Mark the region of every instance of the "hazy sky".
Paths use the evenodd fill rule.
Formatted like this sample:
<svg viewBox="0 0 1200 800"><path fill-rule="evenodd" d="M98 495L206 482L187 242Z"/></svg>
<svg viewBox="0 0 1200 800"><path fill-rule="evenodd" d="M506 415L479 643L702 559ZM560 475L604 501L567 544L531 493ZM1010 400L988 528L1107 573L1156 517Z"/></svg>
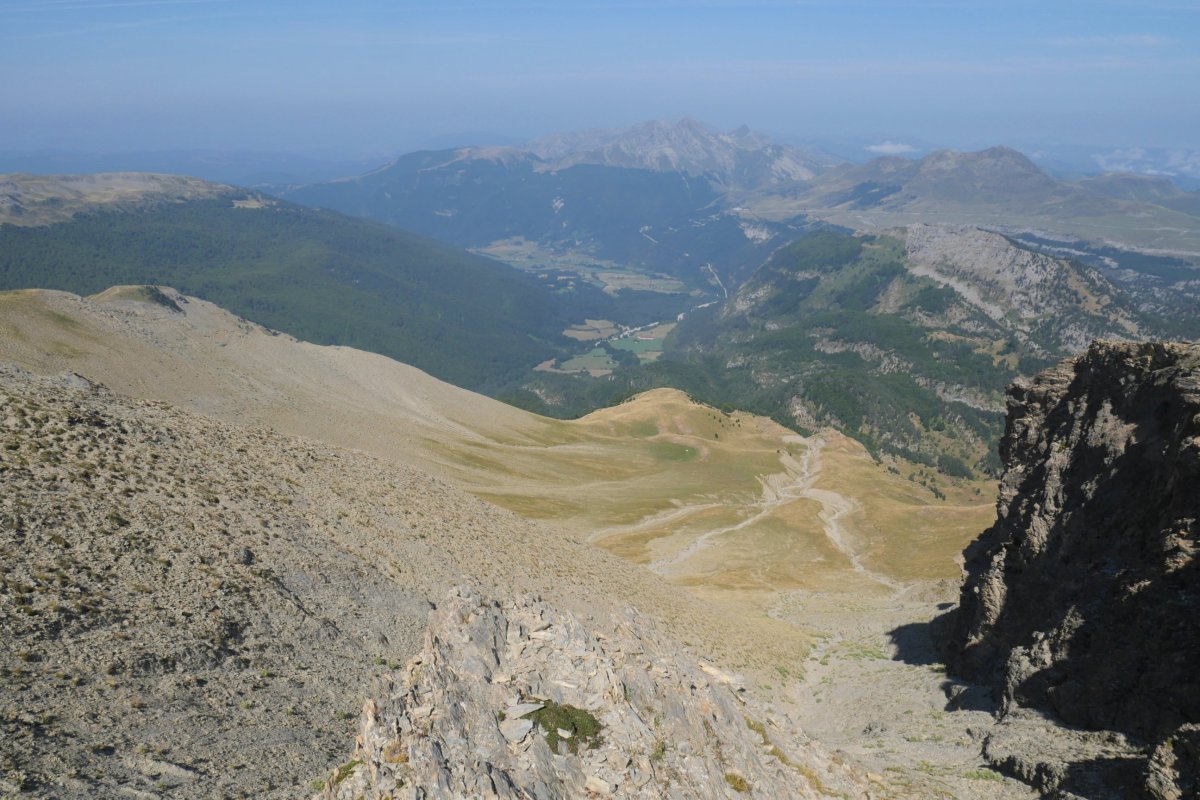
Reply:
<svg viewBox="0 0 1200 800"><path fill-rule="evenodd" d="M0 148L132 149L233 148L385 152L462 139L519 139L551 131L627 125L648 118L693 117L725 129L742 123L785 136L858 134L966 146L1012 141L1200 147L1200 0L1078 1L765 0L606 2L435 2L431 0L321 3L304 0L0 0Z"/></svg>

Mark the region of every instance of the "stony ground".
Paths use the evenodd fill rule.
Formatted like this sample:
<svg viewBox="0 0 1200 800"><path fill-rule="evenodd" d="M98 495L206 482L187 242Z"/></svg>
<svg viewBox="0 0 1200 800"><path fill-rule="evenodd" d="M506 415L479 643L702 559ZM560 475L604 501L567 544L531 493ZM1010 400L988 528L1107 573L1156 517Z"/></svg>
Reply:
<svg viewBox="0 0 1200 800"><path fill-rule="evenodd" d="M540 592L587 619L632 604L649 610L666 627L683 625L713 639L749 639L726 621L709 618L703 605L643 570L467 495L428 475L385 461L252 428L241 428L157 403L125 399L75 377L41 378L0 366L0 552L5 568L0 590L0 760L0 791L45 797L148 796L195 797L290 797L326 775L353 737L354 720L374 676L400 666L419 649L432 599L466 576L504 592Z"/></svg>
<svg viewBox="0 0 1200 800"><path fill-rule="evenodd" d="M857 582L856 562L897 577L958 575L953 560L971 534L991 521L990 487L937 484L925 468L886 469L847 438L828 433L808 475L799 465L811 448L780 425L746 413L723 414L670 389L652 392L574 422L548 420L446 384L390 359L347 348L313 346L248 323L210 303L163 289L178 310L146 301L141 287L116 287L89 299L51 290L0 293L0 359L40 374L77 372L126 396L163 401L238 425L272 429L421 470L558 531L558 539L599 542L601 548L637 564L694 553L670 569L667 579L706 596L682 613L677 594L641 595L638 606L660 618L676 638L752 679L801 658L809 643L801 629L768 619L762 601L777 591ZM542 545L502 566L474 562L469 570L508 570L542 553ZM585 595L595 580L584 575L576 593ZM832 537L824 517L842 521ZM369 519L386 526L386 513L370 513ZM843 520L847 502L860 510Z"/></svg>
<svg viewBox="0 0 1200 800"><path fill-rule="evenodd" d="M869 798L875 788L849 765L803 735L795 721L754 700L728 675L681 652L675 644L656 636L636 612L622 612L606 636L592 632L573 616L531 596L498 602L464 586L439 603L421 653L367 702L355 750L324 786L324 800L405 800L476 797L539 800L600 797L685 800L696 798Z"/></svg>
<svg viewBox="0 0 1200 800"><path fill-rule="evenodd" d="M392 579L392 565L364 559L337 531L337 511L322 508L309 474L343 474L349 479L366 464L346 463L334 453L262 432L232 429L158 405L134 403L89 388L54 386L5 370L0 373L0 467L4 576L0 594L0 663L7 691L0 693L4 779L10 790L37 796L92 796L122 793L203 797L287 795L302 775L319 773L350 732L363 676L376 661L402 660L419 639L424 603ZM409 475L398 474L389 489L415 504L438 489Z"/></svg>
<svg viewBox="0 0 1200 800"><path fill-rule="evenodd" d="M916 584L897 590L882 586L876 592L795 594L784 598L776 608L777 615L819 633L818 643L803 665L800 679L781 682L780 693L785 696L808 733L824 745L841 751L888 787L882 797L1018 800L1037 797L1028 787L995 771L982 756L983 741L996 724L985 697L949 679L934 650L928 626L942 601L954 596L955 586L946 584Z"/></svg>
<svg viewBox="0 0 1200 800"><path fill-rule="evenodd" d="M1149 748L1112 731L1086 731L1065 726L1033 710L1011 709L1003 716L988 689L948 676L933 637L936 623L957 597L956 582L913 582L897 590L881 587L875 592L798 592L782 598L772 613L814 632L819 641L795 675L782 678L774 695L781 708L788 708L811 737L844 756L882 786L878 798L942 798L946 800L1028 800L1043 796L1063 800L1124 800L1141 781Z"/></svg>

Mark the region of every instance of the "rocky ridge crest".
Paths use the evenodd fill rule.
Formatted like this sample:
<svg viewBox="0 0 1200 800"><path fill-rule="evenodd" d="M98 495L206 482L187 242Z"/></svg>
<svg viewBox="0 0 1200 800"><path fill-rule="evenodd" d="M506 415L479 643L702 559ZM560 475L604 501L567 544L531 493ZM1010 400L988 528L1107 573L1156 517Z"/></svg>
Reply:
<svg viewBox="0 0 1200 800"><path fill-rule="evenodd" d="M904 239L910 273L952 288L962 300L1023 339L1031 337L1051 352L1082 352L1094 338L1139 337L1138 305L1096 270L1072 260L1057 258L1023 249L1001 234L968 226L912 224L900 236Z"/></svg>
<svg viewBox="0 0 1200 800"><path fill-rule="evenodd" d="M228 198L238 207L260 207L276 202L262 194L187 176L133 172L115 172L77 175L34 175L18 173L0 175L0 223L22 226L39 226L70 220L75 214L99 211L133 211L196 200Z"/></svg>
<svg viewBox="0 0 1200 800"><path fill-rule="evenodd" d="M685 118L677 122L647 121L624 130L575 132L544 137L531 143L528 149L559 170L579 164L587 164L680 173L692 176L706 176L728 189L758 189L811 180L830 166L833 159L775 143L768 137L744 126L728 133L714 132L695 120Z"/></svg>
<svg viewBox="0 0 1200 800"><path fill-rule="evenodd" d="M432 614L423 650L400 674L381 680L376 697L366 702L352 758L330 776L320 797L324 800L367 798L695 798L864 796L865 786L848 767L804 737L795 721L756 704L739 690L737 679L683 654L650 632L635 611L616 616L608 636L590 630L575 617L531 596L499 604L469 587L460 587Z"/></svg>

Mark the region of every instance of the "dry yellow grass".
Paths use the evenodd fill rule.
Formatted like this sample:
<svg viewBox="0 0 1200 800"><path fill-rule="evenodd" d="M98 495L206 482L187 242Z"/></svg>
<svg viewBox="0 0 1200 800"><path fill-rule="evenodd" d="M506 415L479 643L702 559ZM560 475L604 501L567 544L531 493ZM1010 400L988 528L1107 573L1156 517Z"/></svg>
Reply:
<svg viewBox="0 0 1200 800"><path fill-rule="evenodd" d="M833 434L823 456L827 463L817 484L857 499L863 505L862 512L850 516L848 521L867 566L900 580L933 580L959 577L957 559L966 543L990 524L995 514L995 483L990 481L956 481L945 478L929 470L930 480L947 498L943 501L935 497L930 489L905 477L920 468L910 463L898 462L899 475L871 462L858 442Z"/></svg>
<svg viewBox="0 0 1200 800"><path fill-rule="evenodd" d="M41 373L77 372L120 393L168 402L240 424L264 425L298 436L359 450L432 473L492 503L544 523L566 541L591 541L626 560L642 564L707 601L711 632L695 637L743 666L804 650L804 636L762 615L780 594L793 591L871 592L905 581L955 577L957 553L991 520L991 487L941 485L948 498L940 503L928 489L874 462L858 444L831 431L807 440L762 417L739 413L725 415L672 390L657 390L572 422L544 419L454 387L383 357L346 348L315 346L266 331L197 299L180 302L184 315L113 292L98 302L59 292L29 291L0 294L0 359ZM762 654L753 654L752 640L769 640ZM723 643L731 627L741 632Z"/></svg>

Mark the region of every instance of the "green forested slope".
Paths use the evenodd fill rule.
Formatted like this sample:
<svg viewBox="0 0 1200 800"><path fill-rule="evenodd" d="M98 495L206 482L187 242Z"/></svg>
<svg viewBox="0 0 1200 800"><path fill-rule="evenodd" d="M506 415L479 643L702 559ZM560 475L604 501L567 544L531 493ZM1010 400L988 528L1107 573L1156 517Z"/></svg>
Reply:
<svg viewBox="0 0 1200 800"><path fill-rule="evenodd" d="M561 351L561 330L586 316L601 316L612 310L613 298L586 286L572 292L554 292L512 268L414 234L332 212L271 201L261 207L237 207L227 198L179 203L136 212L95 213L45 227L0 226L0 289L49 288L91 294L117 284L165 284L214 302L256 322L317 343L347 345L378 352L416 366L440 378L469 388L493 389L528 367Z"/></svg>
<svg viewBox="0 0 1200 800"><path fill-rule="evenodd" d="M944 234L960 261L939 266L948 277L937 281L908 254L903 231L893 236L866 236L826 229L803 237L777 251L724 304L690 312L668 339L663 358L599 379L538 375L510 399L536 409L569 414L654 386L674 386L716 406L730 405L765 414L795 428L836 427L878 452L891 452L956 474L998 466L994 450L1004 407L1004 390L1016 376L1035 372L1097 337L1143 338L1172 335L1178 327L1175 317L1121 289L1086 264L1030 254L1007 242L997 250L978 249L1004 240L978 231L950 231ZM1003 294L1009 285L1019 287L1015 294Z"/></svg>
<svg viewBox="0 0 1200 800"><path fill-rule="evenodd" d="M756 411L795 428L836 427L878 451L892 452L919 461L962 473L968 464L991 466L990 444L999 432L999 404L1004 387L1018 373L1012 360L975 353L971 343L930 336L908 313L940 310L953 301L954 292L908 278L902 251L889 240L864 239L834 232L822 232L804 238L776 253L725 305L691 313L668 342L669 350L661 361L617 373L606 383L540 379L539 395L578 404L581 390L592 403L659 384L683 389L702 401ZM896 311L881 312L877 303L882 292L897 281L911 285L908 297ZM970 386L976 405L948 402L937 387ZM1032 368L1046 363L1032 357L1024 366ZM979 325L979 315L971 315L966 326Z"/></svg>

